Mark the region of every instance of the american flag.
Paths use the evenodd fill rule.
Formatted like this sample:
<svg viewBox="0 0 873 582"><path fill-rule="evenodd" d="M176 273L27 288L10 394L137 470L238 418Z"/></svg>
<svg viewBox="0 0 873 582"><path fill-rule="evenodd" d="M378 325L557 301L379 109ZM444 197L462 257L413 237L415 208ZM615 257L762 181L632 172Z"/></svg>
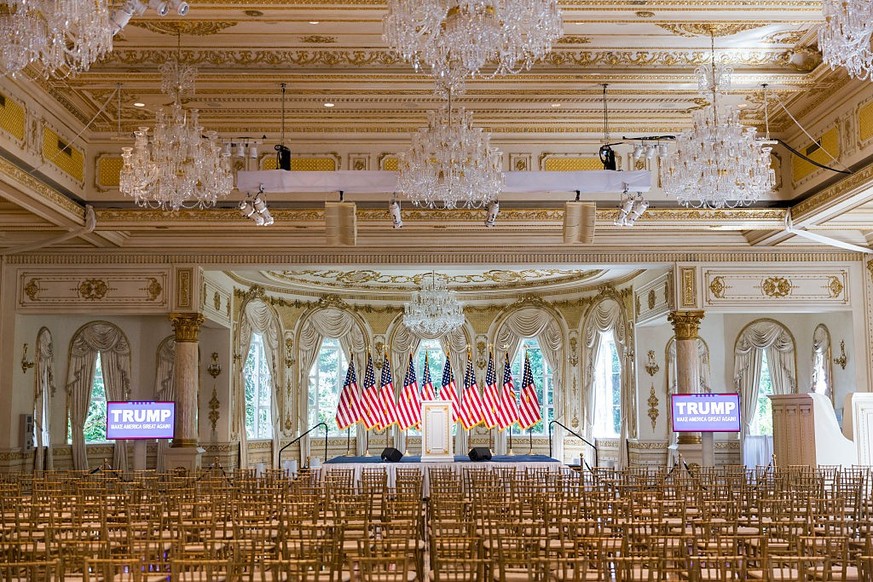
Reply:
<svg viewBox="0 0 873 582"><path fill-rule="evenodd" d="M489 358L487 366L485 384L483 388L482 399L483 399L482 416L484 425L490 429L500 425L499 400L497 385L497 379L494 366L493 358L493 354L489 353Z"/></svg>
<svg viewBox="0 0 873 582"><path fill-rule="evenodd" d="M360 407L361 419L367 429L379 428L382 423L382 415L378 390L375 384L374 368L371 355L368 354L367 364L366 365L362 397L360 401Z"/></svg>
<svg viewBox="0 0 873 582"><path fill-rule="evenodd" d="M395 401L392 375L388 355L386 351L381 372L379 396L382 414L382 423L380 429L388 428L394 424L399 422L396 399Z"/></svg>
<svg viewBox="0 0 873 582"><path fill-rule="evenodd" d="M459 417L464 428L468 430L483 422L483 406L477 383L470 353L468 351L467 361L464 379L464 392Z"/></svg>
<svg viewBox="0 0 873 582"><path fill-rule="evenodd" d="M424 367L422 375L421 394L421 399L425 401L428 400L435 400L436 398L429 368L429 354L425 351L425 356Z"/></svg>
<svg viewBox="0 0 873 582"><path fill-rule="evenodd" d="M533 426L541 420L540 406L537 395L528 355L525 353L522 387L520 400L519 413L519 423L523 429L527 429Z"/></svg>
<svg viewBox="0 0 873 582"><path fill-rule="evenodd" d="M359 404L359 400L357 378L353 360L351 360L348 367L346 376L339 400L335 417L339 429L345 429L354 424L361 418Z"/></svg>
<svg viewBox="0 0 873 582"><path fill-rule="evenodd" d="M508 352L505 356L505 361L503 373L503 381L502 390L500 396L500 407L499 428L502 430L510 427L514 422L518 420L519 414Z"/></svg>
<svg viewBox="0 0 873 582"><path fill-rule="evenodd" d="M449 356L447 354L444 364L442 376L441 387L439 393L440 398L444 400L448 400L452 402L452 421L457 423L461 407L457 393Z"/></svg>
<svg viewBox="0 0 873 582"><path fill-rule="evenodd" d="M397 404L398 418L398 422L402 430L406 430L419 424L421 417L421 397L415 372L412 354L410 354L406 373L403 386L399 395Z"/></svg>

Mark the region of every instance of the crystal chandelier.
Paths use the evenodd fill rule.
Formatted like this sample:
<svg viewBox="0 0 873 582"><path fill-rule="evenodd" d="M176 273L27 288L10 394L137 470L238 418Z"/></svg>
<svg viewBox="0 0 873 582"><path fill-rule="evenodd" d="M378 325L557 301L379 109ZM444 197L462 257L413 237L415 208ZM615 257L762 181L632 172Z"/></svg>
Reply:
<svg viewBox="0 0 873 582"><path fill-rule="evenodd" d="M406 152L399 154L397 190L416 205L430 208L483 207L496 198L504 184L500 151L490 146L490 135L481 129L472 127L472 115L461 108L453 113L450 98L447 107L443 109L428 112L428 127L419 129L413 136L411 146Z"/></svg>
<svg viewBox="0 0 873 582"><path fill-rule="evenodd" d="M438 278L432 270L428 280L427 274L422 277L420 289L412 294L410 303L405 304L403 323L412 332L420 337L433 338L439 337L456 329L462 325L465 320L462 307L455 293L448 289L446 279Z"/></svg>
<svg viewBox="0 0 873 582"><path fill-rule="evenodd" d="M388 45L416 67L428 69L437 81L437 88L463 92L465 77L478 75L483 67L494 65L494 70L486 76L521 72L551 51L552 45L562 34L562 20L557 0L388 0L388 13L384 20L383 38Z"/></svg>
<svg viewBox="0 0 873 582"><path fill-rule="evenodd" d="M40 61L46 76L52 73L63 75L83 71L112 48L112 38L115 30L107 0L7 0L0 10L0 33L4 41L0 50L0 70L4 74L15 74L32 62Z"/></svg>
<svg viewBox="0 0 873 582"><path fill-rule="evenodd" d="M710 97L710 104L695 113L692 128L681 133L676 139L677 150L668 156L660 171L664 191L669 195L675 196L680 204L687 207L719 209L752 205L775 185L775 174L771 167L771 141L757 139L755 127L744 126L739 119L739 111L736 107L720 105L718 99L729 88L732 69L723 65L716 65L713 40L711 63L698 68L699 88ZM765 92L764 108L766 120L767 108Z"/></svg>
<svg viewBox="0 0 873 582"><path fill-rule="evenodd" d="M181 208L203 208L215 205L218 199L227 195L233 188L233 177L230 169L229 156L224 151L214 131L205 132L198 122L198 110L184 111L181 104L182 97L193 93L197 69L171 61L161 67L163 90L171 94L174 100L170 114L166 115L163 110L158 111L153 137L149 141L148 128L141 126L135 133L135 146L122 148L123 167L120 178L120 189L122 193L133 197L138 206L168 210L177 210Z"/></svg>
<svg viewBox="0 0 873 582"><path fill-rule="evenodd" d="M834 69L839 66L845 67L851 77L856 77L863 80L870 78L873 71L873 52L871 52L871 34L873 34L873 4L868 0L823 0L823 11L826 23L819 31L819 48L824 62Z"/></svg>

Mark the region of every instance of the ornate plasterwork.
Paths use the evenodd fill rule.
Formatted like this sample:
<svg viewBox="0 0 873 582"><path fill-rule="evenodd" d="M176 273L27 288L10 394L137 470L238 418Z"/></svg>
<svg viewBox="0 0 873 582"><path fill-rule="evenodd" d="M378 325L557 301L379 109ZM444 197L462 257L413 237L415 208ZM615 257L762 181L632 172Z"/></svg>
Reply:
<svg viewBox="0 0 873 582"><path fill-rule="evenodd" d="M693 340L699 337L699 327L706 313L701 310L695 310L693 311L673 311L668 314L668 320L673 326L675 336L677 341L686 340Z"/></svg>
<svg viewBox="0 0 873 582"><path fill-rule="evenodd" d="M177 343L184 342L198 342L200 327L204 321L203 315L198 313L171 313L170 318L175 334L175 340Z"/></svg>
<svg viewBox="0 0 873 582"><path fill-rule="evenodd" d="M658 26L670 32L675 35L685 37L710 36L719 37L730 36L742 32L762 27L771 24L770 22L758 21L750 22L712 22L704 23L696 22L674 23L657 23Z"/></svg>
<svg viewBox="0 0 873 582"><path fill-rule="evenodd" d="M73 306L98 305L105 309L123 307L135 308L147 306L150 312L167 305L166 289L168 277L168 273L155 271L141 273L129 272L95 271L89 276L59 270L55 272L42 272L24 271L19 274L19 291L18 305L22 308L39 308L57 306Z"/></svg>
<svg viewBox="0 0 873 582"><path fill-rule="evenodd" d="M299 40L304 43L309 44L332 44L337 42L337 38L333 36L317 35L308 35L302 36Z"/></svg>
<svg viewBox="0 0 873 582"><path fill-rule="evenodd" d="M227 21L177 20L179 21L157 20L135 20L130 21L129 25L145 29L151 32L167 35L178 36L176 35L193 36L207 36L216 34L228 28L236 26L237 22Z"/></svg>
<svg viewBox="0 0 873 582"><path fill-rule="evenodd" d="M659 416L659 400L656 394L654 384L652 384L647 402L648 406L648 416L651 421L652 430L654 431L656 427L656 423Z"/></svg>
<svg viewBox="0 0 873 582"><path fill-rule="evenodd" d="M737 269L718 267L704 270L705 290L706 294L705 303L709 306L725 306L738 307L767 306L771 307L775 304L794 305L813 305L832 304L849 305L848 286L849 273L847 269L836 267L823 267L819 268L786 266L777 270L761 268Z"/></svg>
<svg viewBox="0 0 873 582"><path fill-rule="evenodd" d="M275 282L313 286L317 288L352 290L378 289L398 292L407 291L420 287L422 281L431 272L399 273L387 273L372 269L340 270L327 270L268 271L263 274ZM446 280L450 287L467 291L474 291L489 288L514 289L584 282L603 274L602 270L542 269L522 269L518 270L493 269L482 272L452 273L441 272L440 276Z"/></svg>

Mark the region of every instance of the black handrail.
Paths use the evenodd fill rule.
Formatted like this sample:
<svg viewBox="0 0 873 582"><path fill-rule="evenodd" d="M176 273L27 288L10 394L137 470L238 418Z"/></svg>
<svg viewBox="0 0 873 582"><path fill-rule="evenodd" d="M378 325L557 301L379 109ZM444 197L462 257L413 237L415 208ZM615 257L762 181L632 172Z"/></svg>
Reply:
<svg viewBox="0 0 873 582"><path fill-rule="evenodd" d="M324 458L323 462L327 460L328 448L328 425L324 422L319 422L298 437L291 441L281 448L278 454L278 458L279 468L281 468L281 454L285 449L301 440L301 439L320 426L323 426L325 434L324 441ZM302 464L302 454L301 456L301 466Z"/></svg>
<svg viewBox="0 0 873 582"><path fill-rule="evenodd" d="M598 466L598 451L597 447L582 436L557 420L553 420L548 424L549 442L549 456L552 457L552 425L557 424L566 430L571 434L585 443L594 449L594 455L595 466Z"/></svg>

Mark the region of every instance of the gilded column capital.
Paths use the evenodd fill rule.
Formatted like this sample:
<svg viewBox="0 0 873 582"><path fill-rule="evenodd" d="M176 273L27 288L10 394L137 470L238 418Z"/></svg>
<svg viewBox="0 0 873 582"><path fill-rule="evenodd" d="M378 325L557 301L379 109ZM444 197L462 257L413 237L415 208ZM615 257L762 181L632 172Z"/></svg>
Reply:
<svg viewBox="0 0 873 582"><path fill-rule="evenodd" d="M677 341L682 340L691 340L699 337L699 327L701 322L705 315L704 310L694 310L692 311L671 311L668 315L668 321L672 324Z"/></svg>
<svg viewBox="0 0 873 582"><path fill-rule="evenodd" d="M175 342L197 342L199 333L200 327L204 321L204 316L199 313L171 313L170 318L175 334Z"/></svg>

